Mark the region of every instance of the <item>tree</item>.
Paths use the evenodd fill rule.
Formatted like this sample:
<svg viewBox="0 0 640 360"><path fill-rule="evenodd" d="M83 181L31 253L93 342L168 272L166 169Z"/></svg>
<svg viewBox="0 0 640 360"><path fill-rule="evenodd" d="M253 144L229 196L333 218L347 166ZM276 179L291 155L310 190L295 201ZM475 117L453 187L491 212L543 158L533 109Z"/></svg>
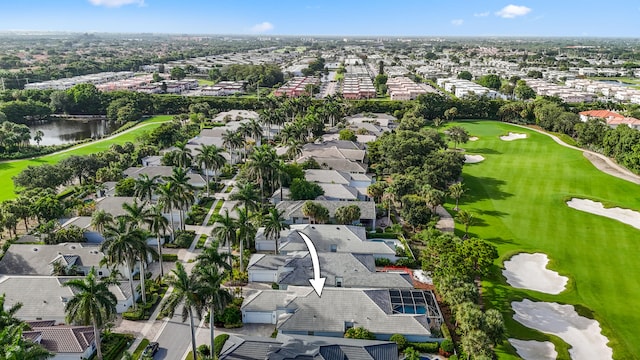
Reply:
<svg viewBox="0 0 640 360"><path fill-rule="evenodd" d="M347 206L342 206L336 209L335 214L336 221L340 224L349 225L353 224L353 222L359 220L361 215L361 211L359 206L355 205L345 205Z"/></svg>
<svg viewBox="0 0 640 360"><path fill-rule="evenodd" d="M290 195L292 200L312 200L324 194L324 190L317 184L309 182L303 179L294 179L291 184L290 189Z"/></svg>
<svg viewBox="0 0 640 360"><path fill-rule="evenodd" d="M197 156L196 154L195 160L200 166L205 174L206 178L207 188L207 194L210 194L209 173L209 169L213 172L215 176L218 170L226 163L226 159L222 156L223 149L219 148L214 145L210 145L202 144L200 148L196 148Z"/></svg>
<svg viewBox="0 0 640 360"><path fill-rule="evenodd" d="M543 77L543 75L541 71L537 70L529 70L527 73L527 77L538 79L544 78Z"/></svg>
<svg viewBox="0 0 640 360"><path fill-rule="evenodd" d="M170 70L170 75L171 79L176 80L181 80L185 78L186 77L186 73L184 69L178 66L174 67ZM194 353L195 355L195 350Z"/></svg>
<svg viewBox="0 0 640 360"><path fill-rule="evenodd" d="M66 318L69 323L79 323L83 325L87 325L91 324L93 326L95 343L96 343L97 358L102 360L100 328L116 314L117 297L107 288L109 284L98 280L95 268L92 267L87 276L81 279L73 279L63 283L63 286L70 287L75 295L69 300L65 306Z"/></svg>
<svg viewBox="0 0 640 360"><path fill-rule="evenodd" d="M163 239L166 235L166 231L169 225L169 222L162 212L163 207L164 207L162 203L158 203L150 208L150 216L146 220L147 225L148 225L151 232L156 235L157 249L158 256L160 269L160 277L163 278L164 274L162 254L162 243L160 233L163 233Z"/></svg>
<svg viewBox="0 0 640 360"><path fill-rule="evenodd" d="M513 91L513 92L517 99L521 100L525 100L535 98L536 94L534 90L530 87L528 86L524 80L519 80L516 85Z"/></svg>
<svg viewBox="0 0 640 360"><path fill-rule="evenodd" d="M37 130L33 138L34 142L35 140L38 146L39 146L41 141L42 141L43 135L44 137L44 132L41 130Z"/></svg>
<svg viewBox="0 0 640 360"><path fill-rule="evenodd" d="M470 212L466 210L460 210L456 216L456 218L460 223L464 225L465 231L464 239L468 237L468 231L474 220L473 214Z"/></svg>
<svg viewBox="0 0 640 360"><path fill-rule="evenodd" d="M172 181L169 180L158 187L159 199L159 203L163 204L163 210L169 212L171 227L171 237L172 243L174 240L175 228L173 210L175 206L179 206L180 201L178 195L176 188L177 188L176 184Z"/></svg>
<svg viewBox="0 0 640 360"><path fill-rule="evenodd" d="M42 345L24 337L22 332L28 328L27 323L19 323L0 328L0 359L13 360L43 360L55 356L45 349Z"/></svg>
<svg viewBox="0 0 640 360"><path fill-rule="evenodd" d="M445 109L444 116L448 122L454 119L458 114L458 110L456 107L452 107L446 110Z"/></svg>
<svg viewBox="0 0 640 360"><path fill-rule="evenodd" d="M210 341L210 349L215 349L214 342L215 337L214 330L215 329L214 320L216 311L222 311L233 299L232 295L225 289L221 287L224 275L220 273L217 266L213 265L207 266L196 266L195 270L197 286L196 292L202 302L208 307L209 313Z"/></svg>
<svg viewBox="0 0 640 360"><path fill-rule="evenodd" d="M136 292L133 283L133 275L135 264L138 258L138 255L143 247L147 247L146 241L147 235L145 231L137 227L129 225L128 220L124 217L117 217L114 225L108 225L105 229L105 240L101 246L101 251L106 255L104 261L109 264L122 264L126 266L129 274L128 278L132 296L135 298ZM144 280L144 275L140 277ZM135 308L135 300L133 303Z"/></svg>
<svg viewBox="0 0 640 360"><path fill-rule="evenodd" d="M505 332L504 320L502 314L496 309L488 309L484 314L482 329L485 333L489 339L494 345L498 345L504 338Z"/></svg>
<svg viewBox="0 0 640 360"><path fill-rule="evenodd" d="M183 168L174 167L172 170L172 175L169 177L165 177L165 180L174 184L175 197L174 200L174 205L178 208L180 216L180 225L183 230L185 229L184 214L185 208L187 208L195 202L194 187L189 183L190 179L186 170Z"/></svg>
<svg viewBox="0 0 640 360"><path fill-rule="evenodd" d="M150 177L146 174L142 174L135 180L134 187L134 196L138 197L143 201L151 201L158 187L158 182L161 176L157 175Z"/></svg>
<svg viewBox="0 0 640 360"><path fill-rule="evenodd" d="M233 256L228 253L219 253L219 244L216 240L209 246L204 248L202 252L197 257L198 262L199 266L214 266L218 268L222 268L224 272L229 272L233 270L230 264L227 260Z"/></svg>
<svg viewBox="0 0 640 360"><path fill-rule="evenodd" d="M353 327L348 329L345 333L344 337L347 338L355 339L368 340L375 340L375 335L365 328L363 327Z"/></svg>
<svg viewBox="0 0 640 360"><path fill-rule="evenodd" d="M239 245L239 268L240 272L245 272L244 261L244 243L249 248L249 239L255 237L256 229L253 223L255 218L255 214L250 213L246 207L235 208L238 218L236 222L238 235L237 234Z"/></svg>
<svg viewBox="0 0 640 360"><path fill-rule="evenodd" d="M469 137L467 130L460 126L453 126L448 129L447 130L448 136L454 143L454 149L457 149L457 145L460 143L465 143L468 141Z"/></svg>
<svg viewBox="0 0 640 360"><path fill-rule="evenodd" d="M30 165L13 178L14 185L17 187L23 187L29 189L37 188L48 189L56 189L57 187L66 183L70 180L72 175L69 169L61 166L46 164L35 166Z"/></svg>
<svg viewBox="0 0 640 360"><path fill-rule="evenodd" d="M465 192L466 190L462 182L457 182L449 186L449 195L455 200L455 204L454 211L458 211L459 209L459 200Z"/></svg>
<svg viewBox="0 0 640 360"><path fill-rule="evenodd" d="M471 81L473 77L473 76L470 72L465 70L466 71L462 71L459 73L458 74L457 78Z"/></svg>
<svg viewBox="0 0 640 360"><path fill-rule="evenodd" d="M135 179L131 178L124 178L117 182L115 188L115 192L116 196L134 196L135 192L135 187L136 183Z"/></svg>
<svg viewBox="0 0 640 360"><path fill-rule="evenodd" d="M102 209L98 209L92 214L91 225L95 230L101 234L104 234L105 227L113 223L113 215Z"/></svg>
<svg viewBox="0 0 640 360"><path fill-rule="evenodd" d="M309 218L310 223L323 223L329 220L329 213L328 209L321 205L315 202L311 201L306 201L302 207L302 212L304 216Z"/></svg>
<svg viewBox="0 0 640 360"><path fill-rule="evenodd" d="M357 141L357 137L353 130L348 129L344 129L339 132L339 140L352 141Z"/></svg>
<svg viewBox="0 0 640 360"><path fill-rule="evenodd" d="M490 89L499 90L502 84L501 80L499 76L495 74L489 74L481 77L477 80L478 84L479 84Z"/></svg>
<svg viewBox="0 0 640 360"><path fill-rule="evenodd" d="M214 215L214 227L211 233L211 235L215 237L218 242L222 243L226 243L228 248L229 260L229 265L232 266L232 257L231 259L232 252L231 245L235 242L236 238L237 223L234 219L230 217L228 209L225 209L225 215L217 214Z"/></svg>
<svg viewBox="0 0 640 360"><path fill-rule="evenodd" d="M194 312L200 319L204 304L204 300L199 293L199 282L196 274L188 275L182 263L178 262L166 281L169 286L174 288L172 292L163 304L161 311L171 317L173 316L180 305L182 305L182 323L188 318L190 322L191 340L192 354L197 354L195 333Z"/></svg>
<svg viewBox="0 0 640 360"><path fill-rule="evenodd" d="M282 231L290 228L289 224L285 223L285 219L281 216L285 211L279 211L274 207L269 209L267 216L263 218L264 234L267 239L273 239L275 242L275 254L277 255L279 251L279 244L278 242Z"/></svg>
<svg viewBox="0 0 640 360"><path fill-rule="evenodd" d="M229 196L230 200L238 201L237 207L240 203L247 209L254 211L258 210L258 205L261 199L259 194L253 183L249 182L244 182L237 184L236 191Z"/></svg>
<svg viewBox="0 0 640 360"><path fill-rule="evenodd" d="M464 353L467 354L467 359L473 358L477 359L482 356L488 359L492 359L491 343L489 338L483 331L479 330L475 330L461 337L460 345Z"/></svg>
<svg viewBox="0 0 640 360"><path fill-rule="evenodd" d="M22 306L22 303L16 303L9 307L5 307L6 295L2 294L0 297L0 329L12 325L16 325L21 323L21 320L15 317L16 313L19 311Z"/></svg>

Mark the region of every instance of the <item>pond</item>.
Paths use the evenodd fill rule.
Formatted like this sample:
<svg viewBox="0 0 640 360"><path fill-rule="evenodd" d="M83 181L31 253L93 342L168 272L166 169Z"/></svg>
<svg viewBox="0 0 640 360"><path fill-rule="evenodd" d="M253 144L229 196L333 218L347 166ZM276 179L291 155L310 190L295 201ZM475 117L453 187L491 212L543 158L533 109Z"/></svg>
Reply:
<svg viewBox="0 0 640 360"><path fill-rule="evenodd" d="M629 87L633 87L638 85L636 84L635 84L624 82L617 80L598 80L599 82L616 85L624 86Z"/></svg>
<svg viewBox="0 0 640 360"><path fill-rule="evenodd" d="M57 145L69 143L90 138L99 138L112 132L117 129L116 125L111 123L105 119L99 119L81 120L73 119L55 118L48 121L29 124L32 138L31 143L36 144L33 138L38 130L44 133L40 145Z"/></svg>

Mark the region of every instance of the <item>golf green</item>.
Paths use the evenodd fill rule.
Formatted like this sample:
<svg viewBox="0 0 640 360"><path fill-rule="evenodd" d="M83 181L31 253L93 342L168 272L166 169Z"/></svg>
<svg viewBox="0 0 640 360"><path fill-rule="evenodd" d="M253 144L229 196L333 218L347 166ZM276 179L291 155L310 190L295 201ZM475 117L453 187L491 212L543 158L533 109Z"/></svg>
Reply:
<svg viewBox="0 0 640 360"><path fill-rule="evenodd" d="M171 120L172 116L168 115L163 115L159 116L155 116L144 121L132 128L107 138L79 145L59 152L30 159L0 162L0 201L15 198L14 186L12 177L18 174L28 166L32 165L36 166L44 163L52 164L72 155L85 155L106 150L113 144L123 144L127 142L134 142L136 138L144 132L149 131L161 125L160 124Z"/></svg>
<svg viewBox="0 0 640 360"><path fill-rule="evenodd" d="M639 186L598 171L579 151L560 146L546 135L504 123L480 120L456 122L479 140L463 144L467 154L479 154L486 158L483 162L465 165L463 176L468 191L460 201L460 208L471 211L476 219L469 232L492 243L498 248L500 256L492 277L483 281L483 298L486 305L499 309L504 315L509 337L553 341L560 358L568 359L567 345L558 338L529 329L514 321L510 303L526 298L536 301L558 302L575 305L580 314L598 320L616 359L634 359L640 352L640 314L636 311L640 306L640 261L636 260L640 249L639 230L617 221L569 208L565 203L570 197L587 198L625 208L640 210ZM570 278L567 289L559 295L550 295L537 292L510 288L501 273L502 262L518 252L542 252L550 257L549 268ZM506 342L497 349L500 359L517 358L515 350ZM505 142L499 138L509 132L528 134L527 138Z"/></svg>

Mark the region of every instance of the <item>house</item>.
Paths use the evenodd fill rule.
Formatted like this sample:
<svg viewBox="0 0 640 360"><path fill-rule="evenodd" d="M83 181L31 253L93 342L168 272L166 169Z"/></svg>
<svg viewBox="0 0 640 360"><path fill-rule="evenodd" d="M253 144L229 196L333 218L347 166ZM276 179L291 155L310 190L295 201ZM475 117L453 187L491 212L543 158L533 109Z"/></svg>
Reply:
<svg viewBox="0 0 640 360"><path fill-rule="evenodd" d="M325 169L343 171L351 173L359 173L363 174L367 173L368 167L366 164L353 161L349 159L341 158L326 157L311 155L304 155L297 159L297 163L302 163L308 160L312 159L318 163L321 168Z"/></svg>
<svg viewBox="0 0 640 360"><path fill-rule="evenodd" d="M366 288L413 288L413 281L408 273L376 272L375 259L372 254L328 253L319 253L318 257L321 271L320 276L326 278L325 287ZM252 255L247 268L248 272L249 282L258 282L277 283L282 290L286 290L290 286L310 286L309 281L314 275L311 261L308 251L286 255L278 255L256 254Z"/></svg>
<svg viewBox="0 0 640 360"><path fill-rule="evenodd" d="M375 228L376 224L376 212L375 203L372 201L343 201L321 200L314 200L314 202L328 209L329 213L329 221L335 222L335 213L337 209L341 207L354 205L359 207L360 211L360 219L356 222L358 222L366 227ZM283 211L282 215L286 223L291 224L309 224L309 218L303 215L302 208L306 200L300 200L298 201L286 201L278 202L276 207L279 211Z"/></svg>
<svg viewBox="0 0 640 360"><path fill-rule="evenodd" d="M310 182L316 183L324 189L324 198L331 200L344 200L353 201L358 200L365 201L369 201L370 199L367 193L367 188L373 183L373 179L369 175L358 173L351 173L337 170L319 169L309 169L305 171L305 179Z"/></svg>
<svg viewBox="0 0 640 360"><path fill-rule="evenodd" d="M606 110L592 110L588 111L584 111L579 113L581 121L585 122L589 120L594 118L601 119L606 122L607 125L612 128L615 128L620 125L626 125L632 128L636 129L640 129L640 120L635 118L630 117L626 117L622 115L612 111Z"/></svg>
<svg viewBox="0 0 640 360"><path fill-rule="evenodd" d="M283 230L280 235L279 242L279 252L284 255L292 252L305 251L309 250L298 232L303 232L312 240L318 252L334 252L347 253L370 254L377 258L385 258L395 261L397 258L394 244L384 242L367 240L366 235L366 230L364 227L348 225L312 224L301 224L297 225L291 225L289 229ZM257 251L274 251L275 247L275 242L266 238L263 226L257 230L255 239Z"/></svg>
<svg viewBox="0 0 640 360"><path fill-rule="evenodd" d="M325 287L320 298L311 287L307 287L308 291L303 292L298 289L294 292L278 290L263 290L246 297L241 308L244 322L260 323L261 319L254 316L255 309L261 309L262 314L271 312L272 317L277 317L278 334L291 335L309 335L342 338L348 329L354 327L363 327L372 332L377 340L388 340L394 334L400 334L412 342L425 342L442 340L433 336L432 329L439 329L444 320L432 291L412 289L354 289ZM291 296L282 295L283 291Z"/></svg>
<svg viewBox="0 0 640 360"><path fill-rule="evenodd" d="M10 275L0 277L0 294L5 293L5 306L9 308L18 302L24 305L16 312L16 317L22 320L53 320L56 324L65 323L65 306L67 301L74 296L72 289L61 285L73 277L31 276L18 276ZM109 286L110 291L117 297L116 309L118 314L126 311L133 303L133 298L128 282L122 282ZM133 282L135 287L138 282Z"/></svg>
<svg viewBox="0 0 640 360"><path fill-rule="evenodd" d="M332 338L316 336L288 335L278 334L276 338L263 338L231 335L226 341L219 356L219 360L284 360L303 359L326 360L398 360L398 351L397 344L393 342L339 338Z"/></svg>
<svg viewBox="0 0 640 360"><path fill-rule="evenodd" d="M54 263L58 262L70 270L74 270L77 275L86 275L93 266L98 276L103 277L109 276L111 272L111 268L100 263L104 259L104 255L100 250L98 246L78 243L66 243L54 245L26 244L12 244L6 252L0 261L0 275L32 275L47 276L54 275ZM128 276L127 268L122 266L118 269L123 276Z"/></svg>
<svg viewBox="0 0 640 360"><path fill-rule="evenodd" d="M360 163L365 163L366 155L365 151L357 146L353 147L344 147L339 145L335 145L335 140L324 144L308 144L303 147L300 158L311 157L323 158L344 159ZM347 142L354 144L353 142Z"/></svg>
<svg viewBox="0 0 640 360"><path fill-rule="evenodd" d="M31 329L23 332L23 337L39 344L55 355L48 359L57 360L81 360L90 358L95 351L95 340L93 328L90 326L81 326L55 325L55 321L36 321L32 322L27 322Z"/></svg>

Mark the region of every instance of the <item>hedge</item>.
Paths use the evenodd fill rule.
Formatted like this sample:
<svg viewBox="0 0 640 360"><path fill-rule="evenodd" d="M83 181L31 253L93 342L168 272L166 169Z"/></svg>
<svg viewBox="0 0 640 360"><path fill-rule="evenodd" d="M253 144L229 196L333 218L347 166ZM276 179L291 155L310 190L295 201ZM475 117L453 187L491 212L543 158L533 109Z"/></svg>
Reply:
<svg viewBox="0 0 640 360"><path fill-rule="evenodd" d="M441 345L437 342L427 342L419 343L411 342L406 346L408 347L412 347L416 350L420 352L427 353L438 353L440 346Z"/></svg>
<svg viewBox="0 0 640 360"><path fill-rule="evenodd" d="M228 334L221 334L217 336L216 336L214 340L214 353L216 358L219 356L222 349L229 336Z"/></svg>
<svg viewBox="0 0 640 360"><path fill-rule="evenodd" d="M162 254L162 259L163 261L174 262L178 260L178 255L176 254L168 254L164 253L166 254Z"/></svg>

